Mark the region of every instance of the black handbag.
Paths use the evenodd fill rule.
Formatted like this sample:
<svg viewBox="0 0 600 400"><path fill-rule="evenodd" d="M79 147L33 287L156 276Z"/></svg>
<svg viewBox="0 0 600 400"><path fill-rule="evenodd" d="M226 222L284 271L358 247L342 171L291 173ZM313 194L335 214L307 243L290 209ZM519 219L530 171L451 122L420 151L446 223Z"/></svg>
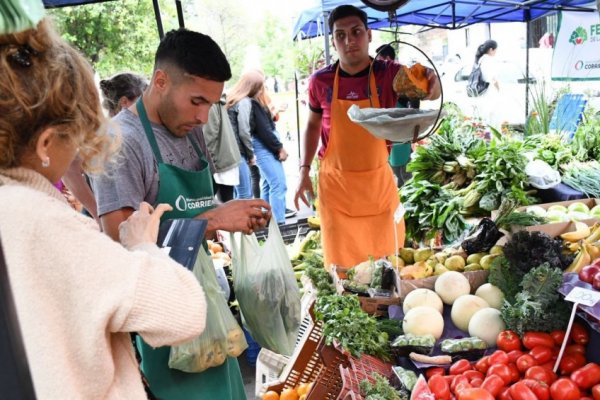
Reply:
<svg viewBox="0 0 600 400"><path fill-rule="evenodd" d="M467 87L467 95L470 97L476 97L480 96L486 92L489 87L489 82L484 81L483 77L480 64L476 63L473 68L469 76Z"/></svg>

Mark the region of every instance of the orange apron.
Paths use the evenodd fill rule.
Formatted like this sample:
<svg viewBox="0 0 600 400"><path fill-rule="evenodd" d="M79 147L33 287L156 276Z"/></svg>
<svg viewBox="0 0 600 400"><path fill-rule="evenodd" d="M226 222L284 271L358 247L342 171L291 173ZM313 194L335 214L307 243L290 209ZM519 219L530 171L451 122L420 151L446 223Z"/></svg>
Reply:
<svg viewBox="0 0 600 400"><path fill-rule="evenodd" d="M318 193L320 205L321 230L325 261L325 265L328 269L332 264L348 268L366 260L371 256L378 258L396 253L394 231L397 232L398 247L404 246L405 232L403 218L397 225L394 221L394 213L400 204L397 189L391 168L388 162L388 153L385 140L379 139L357 124L353 123L346 114L351 105L355 104L362 108L371 106L369 99L355 101L338 99L339 67L335 74L331 107L331 126L328 145L319 168ZM370 85L373 98L373 107L380 107L374 76L371 76Z"/></svg>

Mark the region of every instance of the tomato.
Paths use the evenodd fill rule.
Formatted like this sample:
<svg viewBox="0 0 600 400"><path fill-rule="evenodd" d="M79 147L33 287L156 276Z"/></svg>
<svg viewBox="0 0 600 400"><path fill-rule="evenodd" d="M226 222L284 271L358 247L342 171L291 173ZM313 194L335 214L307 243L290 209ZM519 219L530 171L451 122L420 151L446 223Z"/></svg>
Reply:
<svg viewBox="0 0 600 400"><path fill-rule="evenodd" d="M461 391L458 395L458 400L494 400L494 396L485 390L481 388L469 388Z"/></svg>
<svg viewBox="0 0 600 400"><path fill-rule="evenodd" d="M600 366L595 363L588 363L588 364L578 369L572 373L570 377L573 382L581 389L586 390L592 387L600 382Z"/></svg>
<svg viewBox="0 0 600 400"><path fill-rule="evenodd" d="M529 354L536 360L538 364L542 364L547 362L551 360L552 358L553 352L551 347L544 346L540 345L541 346L537 346L530 350Z"/></svg>
<svg viewBox="0 0 600 400"><path fill-rule="evenodd" d="M582 324L578 322L574 322L571 329L570 338L577 344L586 345L589 341L589 334L587 329Z"/></svg>
<svg viewBox="0 0 600 400"><path fill-rule="evenodd" d="M497 398L500 400L513 400L513 399L510 393L510 389L509 387L505 387Z"/></svg>
<svg viewBox="0 0 600 400"><path fill-rule="evenodd" d="M597 384L593 386L591 392L594 400L600 400L600 384Z"/></svg>
<svg viewBox="0 0 600 400"><path fill-rule="evenodd" d="M502 350L497 350L489 356L489 361L490 365L499 364L508 364L509 360L508 356L506 352Z"/></svg>
<svg viewBox="0 0 600 400"><path fill-rule="evenodd" d="M517 382L520 378L520 371L517 369L516 364L512 363L509 363L508 366L511 372L511 381L513 382Z"/></svg>
<svg viewBox="0 0 600 400"><path fill-rule="evenodd" d="M535 395L536 395L538 400L550 400L550 390L548 385L544 382L538 381L531 379L523 379L521 382L525 383L526 386L532 390Z"/></svg>
<svg viewBox="0 0 600 400"><path fill-rule="evenodd" d="M547 384L547 385L551 385L556 379L556 374L551 370L544 368L540 366L534 366L526 371L525 376L526 379L531 379L543 382Z"/></svg>
<svg viewBox="0 0 600 400"><path fill-rule="evenodd" d="M569 375L576 370L582 367L586 364L586 357L578 353L568 354L564 355L560 362L559 366L559 370L561 375Z"/></svg>
<svg viewBox="0 0 600 400"><path fill-rule="evenodd" d="M472 367L469 361L465 359L460 359L450 366L449 371L450 374L454 374L458 375L472 369Z"/></svg>
<svg viewBox="0 0 600 400"><path fill-rule="evenodd" d="M523 355L517 359L516 365L518 370L522 373L523 373L530 368L538 364L536 360L529 354L525 354Z"/></svg>
<svg viewBox="0 0 600 400"><path fill-rule="evenodd" d="M460 386L464 387L464 384L469 385L468 379L464 376L460 375L456 375L452 381L450 385L451 391L455 394L457 394L457 387Z"/></svg>
<svg viewBox="0 0 600 400"><path fill-rule="evenodd" d="M578 344L568 344L565 349L564 354L568 354L577 353L581 354L585 356L586 354L586 349L584 345Z"/></svg>
<svg viewBox="0 0 600 400"><path fill-rule="evenodd" d="M472 370L468 370L470 371L465 371L462 375L466 377L469 381L470 382L475 379L484 379L484 374L478 371Z"/></svg>
<svg viewBox="0 0 600 400"><path fill-rule="evenodd" d="M450 400L450 386L446 380L442 375L436 374L431 377L428 381L428 386L435 396L436 400Z"/></svg>
<svg viewBox="0 0 600 400"><path fill-rule="evenodd" d="M479 378L476 378L472 380L471 379L470 383L473 388L477 388L481 387L482 383L483 383L483 379Z"/></svg>
<svg viewBox="0 0 600 400"><path fill-rule="evenodd" d="M560 378L553 383L550 387L550 393L553 400L577 400L581 398L581 393L578 387L574 382L567 378Z"/></svg>
<svg viewBox="0 0 600 400"><path fill-rule="evenodd" d="M510 387L510 394L514 400L537 400L536 396L530 388L522 382L518 382Z"/></svg>
<svg viewBox="0 0 600 400"><path fill-rule="evenodd" d="M505 386L505 382L500 376L496 375L487 376L480 387L484 389L491 393L495 397L497 397Z"/></svg>
<svg viewBox="0 0 600 400"><path fill-rule="evenodd" d="M513 331L509 330L501 331L496 340L496 344L499 349L504 351L509 352L513 350L521 350L521 342L518 334Z"/></svg>
<svg viewBox="0 0 600 400"><path fill-rule="evenodd" d="M564 330L556 330L551 332L550 331L550 335L553 339L556 346L561 346L564 340L566 333Z"/></svg>
<svg viewBox="0 0 600 400"><path fill-rule="evenodd" d="M507 385L511 383L512 379L512 372L510 368L506 365L504 364L495 364L490 367L487 372L487 376L496 375L497 375L504 381L505 385Z"/></svg>
<svg viewBox="0 0 600 400"><path fill-rule="evenodd" d="M431 367L426 370L425 375L428 381L429 381L430 378L435 375L445 375L445 369L441 367Z"/></svg>
<svg viewBox="0 0 600 400"><path fill-rule="evenodd" d="M445 375L443 376L446 381L449 385L451 385L453 381L456 376L457 375Z"/></svg>
<svg viewBox="0 0 600 400"><path fill-rule="evenodd" d="M485 374L489 368L490 366L489 360L489 356L485 356L476 362L475 367L476 370L481 372Z"/></svg>
<svg viewBox="0 0 600 400"><path fill-rule="evenodd" d="M507 355L508 355L509 363L516 363L516 360L525 353L519 350L512 350L514 351L510 351Z"/></svg>
<svg viewBox="0 0 600 400"><path fill-rule="evenodd" d="M555 342L551 335L547 333L539 332L526 332L523 338L523 343L524 347L530 350L538 346L545 346L551 348L555 346Z"/></svg>

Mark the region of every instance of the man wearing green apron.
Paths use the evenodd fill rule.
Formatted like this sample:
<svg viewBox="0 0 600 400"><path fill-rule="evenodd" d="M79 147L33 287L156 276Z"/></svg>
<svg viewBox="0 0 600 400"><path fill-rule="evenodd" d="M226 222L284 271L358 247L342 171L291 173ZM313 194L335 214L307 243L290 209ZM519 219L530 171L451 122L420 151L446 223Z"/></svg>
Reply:
<svg viewBox="0 0 600 400"><path fill-rule="evenodd" d="M210 106L219 101L225 83L231 76L229 64L217 44L208 36L182 29L168 33L161 41L156 54L153 77L147 90L134 106L124 110L113 119L115 135L122 139L120 157L106 175L92 177L92 184L96 197L103 230L117 241L119 224L128 217L143 199L151 204L168 203L173 207L173 211L165 214L164 218L202 218L208 220L207 237L217 230L252 232L265 226L270 217L269 204L259 199L230 201L218 207L214 205L213 186L200 125L206 123ZM167 400L195 400L246 399L237 359L229 357L223 365L211 368L201 373L185 373L168 367L169 347L153 349L138 339L138 345L142 358L141 366L155 397Z"/></svg>

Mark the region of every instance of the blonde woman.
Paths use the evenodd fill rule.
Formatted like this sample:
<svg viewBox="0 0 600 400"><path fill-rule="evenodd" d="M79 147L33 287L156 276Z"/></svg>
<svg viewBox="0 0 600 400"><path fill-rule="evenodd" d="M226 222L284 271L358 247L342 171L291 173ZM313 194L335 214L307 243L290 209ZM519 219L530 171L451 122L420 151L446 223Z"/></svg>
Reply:
<svg viewBox="0 0 600 400"><path fill-rule="evenodd" d="M146 399L129 332L137 332L149 343L156 347L181 343L196 337L205 329L206 305L203 291L193 274L172 260L155 246L160 216L171 208L163 204L154 209L146 202L120 226L121 245L100 232L94 221L76 212L54 186L77 155L86 171L99 170L112 152L113 143L103 131L104 119L90 65L72 48L58 36L47 20L42 20L37 28L16 34L0 35L0 121L0 233L19 322L36 394L39 399Z"/></svg>

